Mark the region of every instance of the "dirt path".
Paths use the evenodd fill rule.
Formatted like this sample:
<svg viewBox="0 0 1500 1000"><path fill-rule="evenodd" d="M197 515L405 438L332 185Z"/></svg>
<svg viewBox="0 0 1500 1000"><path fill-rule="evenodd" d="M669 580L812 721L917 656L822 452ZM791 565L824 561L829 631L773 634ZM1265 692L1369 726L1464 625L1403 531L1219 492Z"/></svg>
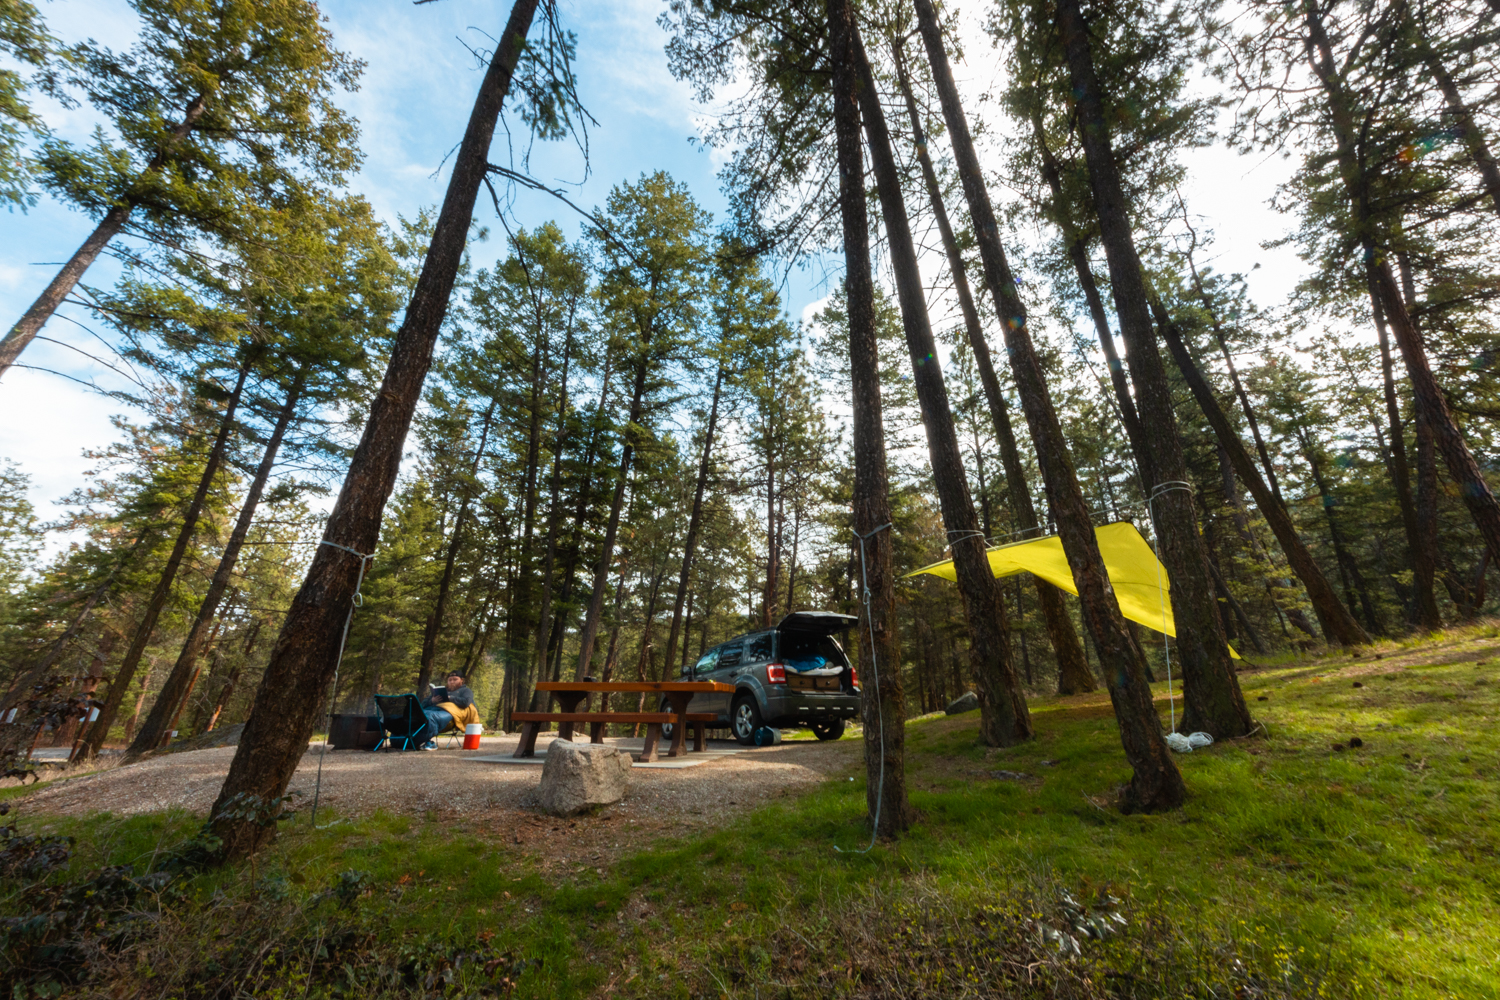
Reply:
<svg viewBox="0 0 1500 1000"><path fill-rule="evenodd" d="M634 768L631 789L623 801L594 817L562 822L539 813L533 803L542 767L469 761L464 758L512 753L517 737L486 738L480 751L445 750L401 753L328 752L323 770L319 807L351 820L377 812L422 815L523 844L562 829L634 827L632 841L658 830L716 826L767 801L804 791L834 775L840 775L858 763L862 743L854 739L828 744L794 742L775 747L755 748L685 769ZM104 813L123 816L177 809L205 816L218 793L236 748L226 747L167 755L52 781L23 799L25 813L80 816ZM305 755L288 789L300 793L299 809L311 803L321 747L314 747Z"/></svg>

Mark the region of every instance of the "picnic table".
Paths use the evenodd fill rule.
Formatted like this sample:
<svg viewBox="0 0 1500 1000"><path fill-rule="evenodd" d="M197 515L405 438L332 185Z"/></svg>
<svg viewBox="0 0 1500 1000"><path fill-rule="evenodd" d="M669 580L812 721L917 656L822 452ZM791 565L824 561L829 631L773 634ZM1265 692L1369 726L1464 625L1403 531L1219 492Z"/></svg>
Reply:
<svg viewBox="0 0 1500 1000"><path fill-rule="evenodd" d="M688 714L687 706L695 694L732 691L734 686L712 681L570 681L543 681L536 684L536 690L550 693L563 709L559 712L514 712L511 718L522 723L521 739L514 756L518 758L534 757L536 740L542 725L558 722L560 738L571 740L575 725L589 723L591 743L603 743L604 726L609 723L641 723L647 726L645 747L639 759L642 763L655 761L663 723L674 723L671 745L667 757L679 757L686 753L686 734L689 724L694 727L694 751L704 750L704 726L716 718L712 713ZM666 699L670 707L669 712L579 712L577 708L595 693L637 693L658 694Z"/></svg>

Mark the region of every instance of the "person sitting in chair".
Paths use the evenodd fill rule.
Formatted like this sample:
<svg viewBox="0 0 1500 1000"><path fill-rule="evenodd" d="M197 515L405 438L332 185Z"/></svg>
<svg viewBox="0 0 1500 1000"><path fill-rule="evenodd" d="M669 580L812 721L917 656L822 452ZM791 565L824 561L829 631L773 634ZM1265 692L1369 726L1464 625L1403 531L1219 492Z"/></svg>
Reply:
<svg viewBox="0 0 1500 1000"><path fill-rule="evenodd" d="M435 736L451 728L462 728L467 725L478 723L479 714L474 704L474 696L461 675L455 672L447 675L445 688L434 687L431 695L423 704L423 709L428 721L428 740L422 748L426 750L437 750Z"/></svg>

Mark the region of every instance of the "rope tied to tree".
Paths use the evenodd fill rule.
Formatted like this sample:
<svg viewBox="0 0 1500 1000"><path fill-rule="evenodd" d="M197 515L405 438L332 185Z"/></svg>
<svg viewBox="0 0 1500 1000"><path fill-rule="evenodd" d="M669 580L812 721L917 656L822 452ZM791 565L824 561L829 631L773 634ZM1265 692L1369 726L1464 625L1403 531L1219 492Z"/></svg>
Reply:
<svg viewBox="0 0 1500 1000"><path fill-rule="evenodd" d="M951 550L959 542L971 537L978 538L983 545L987 548L987 540L984 532L971 529L954 529L946 531L948 542L945 548Z"/></svg>
<svg viewBox="0 0 1500 1000"><path fill-rule="evenodd" d="M329 749L333 710L336 705L339 673L354 609L362 607L362 585L367 569L374 558L374 553L366 554L324 538L317 544L329 546L360 558L359 572L355 588L342 632L333 677L333 690L329 703L328 722L325 728L325 742L319 757L314 799L310 817L310 825L316 828L316 817L320 796L323 762Z"/></svg>
<svg viewBox="0 0 1500 1000"><path fill-rule="evenodd" d="M864 849L846 852L835 844L835 852L865 854L872 850L877 837L883 804L883 789L886 761L883 720L879 692L878 664L876 642L870 610L872 595L868 585L866 543L881 531L893 528L893 522L887 522L866 533L853 532L860 545L862 596L864 615L871 645L871 682L874 690L880 752L879 778L877 786L877 798L872 827L872 833L869 844Z"/></svg>
<svg viewBox="0 0 1500 1000"><path fill-rule="evenodd" d="M1156 570L1162 619L1162 629L1169 701L1169 710L1171 721L1170 732L1175 733L1175 699L1173 694L1170 652L1170 638L1167 632L1167 605L1165 597L1165 583L1159 550L1161 533L1154 511L1154 504L1159 497L1167 493L1180 490L1192 493L1192 485L1184 481L1166 481L1154 487L1148 500L1148 509L1151 519L1153 531L1153 553L1156 558Z"/></svg>

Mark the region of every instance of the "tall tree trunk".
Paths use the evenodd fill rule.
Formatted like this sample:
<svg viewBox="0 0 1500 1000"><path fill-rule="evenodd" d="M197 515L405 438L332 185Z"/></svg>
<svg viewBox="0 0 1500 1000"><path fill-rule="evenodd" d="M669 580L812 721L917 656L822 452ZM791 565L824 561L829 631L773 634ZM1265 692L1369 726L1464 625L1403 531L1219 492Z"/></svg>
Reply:
<svg viewBox="0 0 1500 1000"><path fill-rule="evenodd" d="M1369 643L1369 636L1338 597L1295 529L1284 505L1272 494L1241 440L1231 426L1207 380L1188 351L1179 331L1169 317L1163 316L1162 330L1170 351L1186 383L1213 430L1235 473L1250 491L1260 511L1276 538L1292 570L1306 590L1325 637L1346 646Z"/></svg>
<svg viewBox="0 0 1500 1000"><path fill-rule="evenodd" d="M1434 590L1438 546L1436 512L1437 477L1431 424L1418 413L1417 426L1417 501L1413 504L1404 436L1396 393L1388 330L1376 288L1371 283L1369 290L1379 338L1385 398L1391 439L1390 452L1390 469L1406 531L1413 579L1413 624L1427 631L1441 629L1442 622ZM1407 256L1397 254L1403 297L1410 313L1416 306L1415 285Z"/></svg>
<svg viewBox="0 0 1500 1000"><path fill-rule="evenodd" d="M827 0L832 90L849 333L854 478L852 504L853 530L860 539L863 607L859 631L860 667L865 669L861 702L868 811L876 836L895 837L909 828L916 816L906 794L904 755L906 709L895 602L886 459L884 444L874 295L860 126L858 50L852 0Z"/></svg>
<svg viewBox="0 0 1500 1000"><path fill-rule="evenodd" d="M643 353L639 360L634 382L629 415L622 438L622 447L617 481L598 561L595 566L590 601L580 636L580 650L575 676L580 677L587 673L599 628L608 573L611 565L634 454L634 446L631 435L640 418L649 363L643 352L649 348L650 331L642 331L640 346Z"/></svg>
<svg viewBox="0 0 1500 1000"><path fill-rule="evenodd" d="M137 723L148 692L154 670L154 664L148 662L146 671L142 679L142 686L132 713L124 725L124 735L127 743L132 741ZM72 755L74 759L79 759L80 746L75 747ZM102 746L103 737L99 737L95 752L98 746ZM85 739L92 738L86 734Z"/></svg>
<svg viewBox="0 0 1500 1000"><path fill-rule="evenodd" d="M907 107L924 181L941 237L998 443L1005 472L1007 489L1017 529L1035 533L1039 525L1009 415L967 277L928 148L927 139L905 69L903 43L893 41L898 77ZM1062 591L1046 581L1033 577L1039 607L1059 666L1059 693L1063 695L1095 691L1097 686L1064 603ZM1107 325L1104 329L1107 350L1113 354L1113 343L1107 335ZM1127 392L1124 405L1131 404Z"/></svg>
<svg viewBox="0 0 1500 1000"><path fill-rule="evenodd" d="M1395 383L1388 329L1377 290L1372 281L1368 286L1382 360L1383 391L1387 420L1386 436L1389 442L1386 452L1388 470L1401 515L1413 577L1412 624L1427 631L1442 627L1433 589L1435 569L1433 552L1423 545L1423 530L1413 498L1405 440L1405 433Z"/></svg>
<svg viewBox="0 0 1500 1000"><path fill-rule="evenodd" d="M471 499L473 481L477 479L497 403L492 399L482 418L481 434L469 472L470 481L461 485L462 495L447 549L435 604L425 624L421 656L416 689L420 696L427 688L431 680L438 642L443 628L456 559L462 544L464 528Z"/></svg>
<svg viewBox="0 0 1500 1000"><path fill-rule="evenodd" d="M1217 312L1196 268L1193 252L1191 246L1186 256L1196 293L1209 318L1212 331L1228 370L1235 395L1244 415L1273 496L1284 505L1277 476L1262 434L1259 421L1241 379ZM1188 215L1184 204L1183 217L1196 247L1196 232L1187 221Z"/></svg>
<svg viewBox="0 0 1500 1000"><path fill-rule="evenodd" d="M1147 440L1154 477L1150 507L1165 567L1170 577L1185 707L1181 724L1185 729L1206 731L1216 738L1245 736L1254 725L1241 691L1217 613L1205 547L1200 537L1170 388L1153 331L1144 276L1134 244L1131 222L1105 115L1086 26L1078 0L1057 0L1057 23L1070 73L1078 123L1121 331L1129 356L1128 366L1142 425L1152 428Z"/></svg>
<svg viewBox="0 0 1500 1000"><path fill-rule="evenodd" d="M535 524L538 501L537 482L542 429L540 409L549 343L542 335L544 328L543 309L538 291L535 296L539 343L535 349L529 405L527 448L523 475L522 532L518 553L516 585L508 609L513 621L513 645L524 660L529 657L527 647L531 640L535 610L532 604L533 578L532 570ZM571 340L573 314L571 308L567 324L568 339Z"/></svg>
<svg viewBox="0 0 1500 1000"><path fill-rule="evenodd" d="M221 857L227 861L248 855L272 836L276 825L255 815L281 797L305 750L322 701L308 692L325 690L335 670L344 625L368 556L377 545L383 510L398 474L404 444L447 308L467 240L478 190L486 175L491 138L539 0L516 0L484 77L460 148L429 250L393 348L382 387L373 398L367 423L324 533L329 545L319 545L305 580L285 618L228 775L210 815L211 830L222 842Z"/></svg>
<svg viewBox="0 0 1500 1000"><path fill-rule="evenodd" d="M233 529L178 658L144 723L127 750L127 757L139 755L157 747L184 703L192 680L196 677L197 665L206 637L212 626L270 474L274 467L278 451L296 408L302 389L303 375L299 372L289 389Z"/></svg>
<svg viewBox="0 0 1500 1000"><path fill-rule="evenodd" d="M1299 423L1296 430L1302 446L1304 457L1309 465L1329 530L1331 540L1341 571L1347 575L1346 587L1352 588L1352 594L1358 596L1370 633L1378 633L1380 628L1371 597L1357 563L1348 547L1348 542L1333 508L1339 504L1326 478L1312 441L1305 429Z"/></svg>
<svg viewBox="0 0 1500 1000"><path fill-rule="evenodd" d="M710 410L705 427L705 433L688 525L684 541L683 560L676 589L672 619L664 664L675 664L680 633L683 625L683 609L696 550L701 521L703 500L717 427L718 414L724 377L724 364L722 358L718 365Z"/></svg>
<svg viewBox="0 0 1500 1000"><path fill-rule="evenodd" d="M4 374L34 338L108 244L126 226L137 196L133 190L127 192L121 202L111 207L100 222L35 301L0 342L0 377ZM169 130L166 143L157 152L133 184L132 189L143 179L159 173L172 146L188 135L207 107L207 94L198 94L186 107L183 120Z"/></svg>
<svg viewBox="0 0 1500 1000"><path fill-rule="evenodd" d="M236 383L227 401L225 411L195 492L184 512L182 526L124 659L110 684L110 689L98 718L88 729L72 754L73 760L89 760L96 755L114 722L127 686L132 679L149 642L160 614L167 600L177 572L197 529L197 524L209 491L223 461L234 418L251 365L248 356L241 364Z"/></svg>
<svg viewBox="0 0 1500 1000"><path fill-rule="evenodd" d="M547 479L547 536L541 554L541 600L537 607L537 635L529 655L535 673L540 673L547 656L547 635L552 627L552 572L558 551L558 524L562 518L560 497L562 492L562 450L567 440L567 381L573 355L573 324L569 321L566 338L562 344L562 381L558 388L558 425L552 433L552 472ZM609 361L605 358L603 387L598 398L598 412L602 412L609 388ZM504 721L511 721L508 711Z"/></svg>
<svg viewBox="0 0 1500 1000"><path fill-rule="evenodd" d="M230 671L216 697L206 725L202 731L211 731L217 724L224 709L233 695L244 663L248 660L253 652L262 629L262 620L257 618L252 621L243 645L239 661Z"/></svg>
<svg viewBox="0 0 1500 1000"><path fill-rule="evenodd" d="M21 675L0 701L0 716L20 701L27 690L45 678L46 674L61 658L68 642L76 636L93 610L112 588L119 573L129 562L152 532L148 526L139 532L128 550L119 557L104 580L92 591L82 607L61 635L49 645L46 651L33 667Z"/></svg>
<svg viewBox="0 0 1500 1000"><path fill-rule="evenodd" d="M1435 450L1440 454L1493 558L1500 557L1500 507L1453 416L1432 370L1419 332L1412 321L1382 248L1378 247L1366 207L1368 185L1357 154L1358 132L1330 42L1316 8L1309 5L1303 12L1308 31L1310 63L1325 92L1336 141L1335 157L1352 211L1353 233L1364 256L1367 278L1372 282L1409 373L1418 417L1430 421Z"/></svg>
<svg viewBox="0 0 1500 1000"><path fill-rule="evenodd" d="M1026 320L1026 314L1000 240L999 229L954 80L932 0L915 0L919 26L939 95L989 287L999 315L1018 392L1039 461L1051 509L1078 590L1084 621L1094 640L1119 725L1123 747L1134 773L1121 805L1132 811L1154 811L1179 807L1186 797L1182 779L1165 743L1138 649L1130 642L1112 592L1089 515Z"/></svg>
<svg viewBox="0 0 1500 1000"><path fill-rule="evenodd" d="M1251 529L1228 449L1221 442L1216 446L1226 504L1231 507L1233 523L1242 542L1259 562L1269 570L1275 568L1270 555ZM1283 577L1266 576L1263 584L1268 599L1278 617L1284 636L1289 636L1285 623L1289 618L1301 632L1315 639L1317 634L1303 612L1295 608L1284 612L1276 598L1276 588L1291 589L1291 581ZM1174 360L1177 352L1173 347ZM1211 389L1209 395L1213 399Z"/></svg>
<svg viewBox="0 0 1500 1000"><path fill-rule="evenodd" d="M1053 203L1052 218L1062 234L1068 255L1086 302L1109 372L1118 414L1131 446L1144 494L1149 494L1156 479L1150 463L1150 451L1135 402L1130 392L1125 368L1116 348L1104 306L1088 256L1088 237L1079 231L1068 212L1062 185L1062 170L1048 144L1040 105L1033 104L1030 115L1034 142L1040 155L1042 175L1048 184Z"/></svg>
<svg viewBox="0 0 1500 1000"><path fill-rule="evenodd" d="M766 532L767 544L766 579L762 599L762 625L771 626L775 609L779 572L779 549L776 525L775 505L776 497L775 457L776 449L774 429L775 420L773 412L767 419L766 433L767 471ZM774 398L770 404L774 409L775 403Z"/></svg>
<svg viewBox="0 0 1500 1000"><path fill-rule="evenodd" d="M1471 160L1480 175L1484 189L1500 215L1500 166L1491 152L1484 135L1474 118L1473 112L1464 101L1457 84L1427 39L1424 29L1417 27L1416 39L1421 55L1441 93Z"/></svg>
<svg viewBox="0 0 1500 1000"><path fill-rule="evenodd" d="M1001 586L994 577L987 558L987 545L974 509L926 305L926 297L908 221L900 179L876 85L855 28L854 39L860 73L860 103L888 244L928 447L930 463L968 625L971 662L979 684L981 740L992 746L1010 746L1032 737L1033 731L1025 698L1012 661Z"/></svg>
<svg viewBox="0 0 1500 1000"><path fill-rule="evenodd" d="M553 440L553 464L550 476L548 522L543 561L542 584L535 648L529 666L524 662L519 673L540 675L549 661L551 628L554 616L553 605L554 570L556 562L558 534L562 515L560 499L561 487L561 463L567 440L568 376L573 343L573 328L570 323L565 349L558 409L558 421ZM606 355L602 376L599 402L595 410L595 431L589 437L580 487L578 508L580 529L587 509L597 432L607 401L611 382L612 356ZM510 728L510 712L520 703L517 692L508 688L504 697L503 722L507 732ZM571 581L573 568L570 562L565 579Z"/></svg>

